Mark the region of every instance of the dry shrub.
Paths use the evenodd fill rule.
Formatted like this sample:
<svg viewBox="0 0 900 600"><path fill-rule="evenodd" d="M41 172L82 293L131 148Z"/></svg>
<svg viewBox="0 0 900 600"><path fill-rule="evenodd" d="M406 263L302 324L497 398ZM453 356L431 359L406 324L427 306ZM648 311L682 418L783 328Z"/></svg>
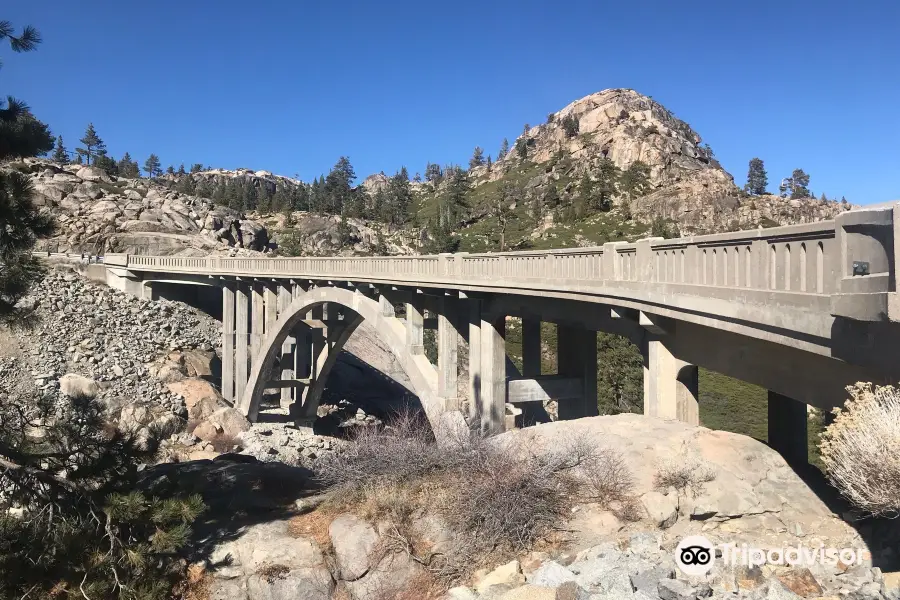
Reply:
<svg viewBox="0 0 900 600"><path fill-rule="evenodd" d="M536 452L521 442L484 438L468 432L458 432L438 446L425 420L402 413L384 429L363 428L348 447L319 461L317 467L320 480L331 487L337 502L367 519L390 519L396 526L396 537L404 541L392 550L407 552L445 586L467 577L480 566L528 550L557 532L567 519L574 502L584 499L607 503L628 499L633 481L620 455L582 437ZM429 511L440 516L450 529L452 543L442 554L416 555L417 545L408 539L414 517Z"/></svg>
<svg viewBox="0 0 900 600"><path fill-rule="evenodd" d="M616 450L609 448L593 448L588 459L584 460L580 468L585 480L585 488L590 499L606 507L610 506L614 503L624 504L633 498L634 479L621 454Z"/></svg>
<svg viewBox="0 0 900 600"><path fill-rule="evenodd" d="M659 464L654 479L654 487L663 492L672 486L681 492L688 491L695 497L702 493L704 484L715 480L716 476L715 470L702 460L680 456Z"/></svg>
<svg viewBox="0 0 900 600"><path fill-rule="evenodd" d="M436 451L433 435L424 418L409 411L404 411L396 414L386 427L380 428L374 426L357 428L352 439L353 443L347 445L340 452L327 454L317 461L316 470L319 480L328 487L338 487L345 492L359 493L365 487L375 482L401 482L415 479L437 471L441 468L440 453Z"/></svg>
<svg viewBox="0 0 900 600"><path fill-rule="evenodd" d="M851 398L844 404L844 410L834 409L835 419L823 432L820 444L821 458L830 481L855 507L871 515L895 517L900 513L900 390L892 386L873 386L869 383L858 383L847 388Z"/></svg>

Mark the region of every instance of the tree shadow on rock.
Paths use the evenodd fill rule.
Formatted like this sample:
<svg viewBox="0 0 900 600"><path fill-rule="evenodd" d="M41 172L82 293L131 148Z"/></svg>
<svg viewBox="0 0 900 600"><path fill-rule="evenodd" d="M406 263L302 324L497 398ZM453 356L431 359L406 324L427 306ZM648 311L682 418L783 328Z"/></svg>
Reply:
<svg viewBox="0 0 900 600"><path fill-rule="evenodd" d="M246 455L224 454L214 459L156 465L148 468L140 475L139 488L150 495L161 497L183 497L198 494L208 508L193 524L188 553L191 562L205 560L212 569L220 568L228 564L213 564L211 559L217 546L240 537L249 527L262 523L287 519L298 514L297 501L323 492L321 486L315 481L313 472L306 468L289 466L282 463L264 463Z"/></svg>

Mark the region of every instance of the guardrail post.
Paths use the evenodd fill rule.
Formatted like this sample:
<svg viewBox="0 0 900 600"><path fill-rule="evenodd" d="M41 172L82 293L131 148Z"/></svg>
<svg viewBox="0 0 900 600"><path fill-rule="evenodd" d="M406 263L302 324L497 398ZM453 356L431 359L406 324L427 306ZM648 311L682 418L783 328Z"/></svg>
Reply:
<svg viewBox="0 0 900 600"><path fill-rule="evenodd" d="M652 245L654 242L663 241L665 238L657 237L649 237L637 241L636 246L636 268L638 276L636 280L644 282L656 282L656 277L655 259Z"/></svg>
<svg viewBox="0 0 900 600"><path fill-rule="evenodd" d="M605 280L614 281L620 279L620 275L618 265L618 256L617 247L622 245L624 242L608 242L603 244L602 267L602 275L601 279Z"/></svg>
<svg viewBox="0 0 900 600"><path fill-rule="evenodd" d="M438 256L438 277L446 277L450 274L449 271L452 268L453 256L451 253L439 253Z"/></svg>
<svg viewBox="0 0 900 600"><path fill-rule="evenodd" d="M470 253L466 252L459 252L454 255L454 268L453 275L457 277L462 277L464 273L464 264L465 258Z"/></svg>

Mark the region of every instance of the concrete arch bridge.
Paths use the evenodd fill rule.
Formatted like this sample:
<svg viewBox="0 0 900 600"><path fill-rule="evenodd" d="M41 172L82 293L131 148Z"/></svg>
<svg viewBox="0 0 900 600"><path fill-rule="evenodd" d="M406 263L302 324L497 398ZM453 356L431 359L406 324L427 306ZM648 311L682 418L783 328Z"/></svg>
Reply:
<svg viewBox="0 0 900 600"><path fill-rule="evenodd" d="M487 432L503 431L512 408L552 399L558 400L560 419L596 414L597 331L622 334L637 344L644 356L644 413L698 423L698 365L769 389L769 442L789 457L802 459L806 452L806 404L828 409L845 401L845 386L857 381L896 382L900 377L900 313L895 274L899 255L893 239L900 228L900 213L892 207L846 212L833 221L668 240L659 238L565 250L421 256L327 258L192 258L107 254L104 259L108 284L133 293L205 303L222 319L223 395L253 420L258 417L263 389L280 387L282 402L296 419L313 418L332 364L353 330L366 320L393 350L433 423L445 411L464 410ZM505 325L508 315L523 319L523 372L510 368L505 354ZM541 322L557 323L558 371L551 374L541 372ZM437 362L429 362L424 349L424 330L437 329ZM460 349L465 349L467 369L460 369Z"/></svg>

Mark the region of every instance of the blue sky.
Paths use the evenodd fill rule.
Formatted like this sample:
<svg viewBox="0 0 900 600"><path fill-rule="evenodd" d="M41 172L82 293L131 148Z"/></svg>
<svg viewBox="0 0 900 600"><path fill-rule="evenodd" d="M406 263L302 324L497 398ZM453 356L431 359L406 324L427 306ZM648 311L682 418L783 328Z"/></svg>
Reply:
<svg viewBox="0 0 900 600"><path fill-rule="evenodd" d="M9 2L0 15L17 25L34 24L45 38L37 52L15 56L1 48L0 93L22 98L72 149L91 120L115 157L128 150L140 163L153 151L164 165L199 162L215 166L263 169L309 179L328 170L340 155L349 155L359 177L407 165L411 174L423 170L427 161L465 163L476 144L495 154L503 137L516 138L525 123L536 124L574 99L605 88L630 87L657 99L698 131L739 184L745 180L748 160L757 155L766 162L771 190L797 166L811 174L811 190L864 204L900 198L900 2L859 0L672 2L543 1L373 2L235 1L82 2Z"/></svg>

